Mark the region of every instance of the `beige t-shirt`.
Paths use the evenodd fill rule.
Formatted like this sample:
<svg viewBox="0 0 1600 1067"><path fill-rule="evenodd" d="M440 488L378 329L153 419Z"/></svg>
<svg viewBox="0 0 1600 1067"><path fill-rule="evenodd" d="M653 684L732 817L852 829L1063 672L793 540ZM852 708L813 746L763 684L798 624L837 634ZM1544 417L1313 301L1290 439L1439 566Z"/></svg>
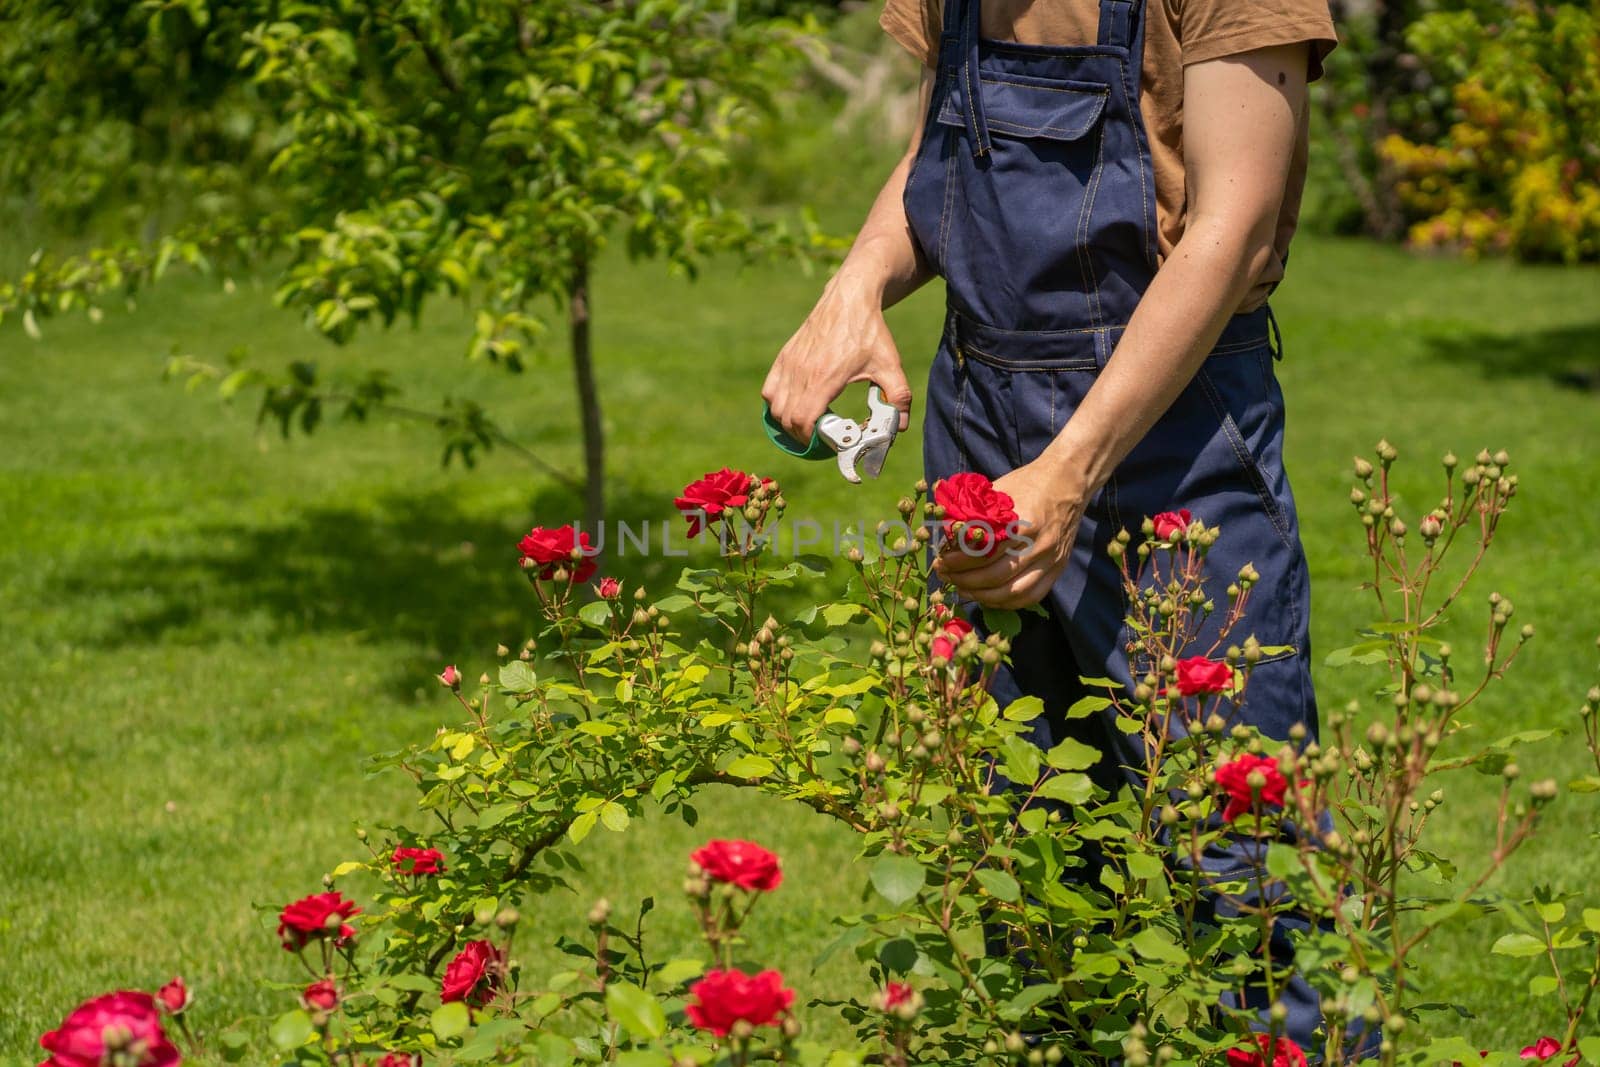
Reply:
<svg viewBox="0 0 1600 1067"><path fill-rule="evenodd" d="M1166 258L1184 231L1186 209L1182 111L1184 65L1268 47L1306 42L1311 43L1310 78L1320 77L1323 58L1334 48L1336 37L1327 0L1145 0L1145 52L1142 65L1140 105L1151 144L1160 256ZM983 0L981 33L987 38L1035 45L1072 46L1095 44L1098 32L1099 0ZM1282 276L1289 243L1297 223L1306 174L1308 113L1301 111L1300 131L1276 231L1274 253L1239 310L1258 308ZM936 66L944 0L887 0L879 22L885 30L929 67Z"/></svg>

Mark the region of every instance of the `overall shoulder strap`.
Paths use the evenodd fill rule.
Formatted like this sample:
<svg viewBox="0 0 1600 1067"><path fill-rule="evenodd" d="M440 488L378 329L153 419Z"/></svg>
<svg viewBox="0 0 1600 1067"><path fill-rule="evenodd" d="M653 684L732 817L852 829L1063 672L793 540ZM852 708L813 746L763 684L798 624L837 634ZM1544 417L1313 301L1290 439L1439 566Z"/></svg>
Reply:
<svg viewBox="0 0 1600 1067"><path fill-rule="evenodd" d="M1100 0L1098 45L1131 50L1139 38L1140 22L1143 11L1143 0Z"/></svg>
<svg viewBox="0 0 1600 1067"><path fill-rule="evenodd" d="M950 0L959 10L959 38L957 44L957 68L956 73L965 107L968 134L971 139L973 156L982 157L990 151L991 141L982 99L979 69L979 45L981 38L981 0Z"/></svg>

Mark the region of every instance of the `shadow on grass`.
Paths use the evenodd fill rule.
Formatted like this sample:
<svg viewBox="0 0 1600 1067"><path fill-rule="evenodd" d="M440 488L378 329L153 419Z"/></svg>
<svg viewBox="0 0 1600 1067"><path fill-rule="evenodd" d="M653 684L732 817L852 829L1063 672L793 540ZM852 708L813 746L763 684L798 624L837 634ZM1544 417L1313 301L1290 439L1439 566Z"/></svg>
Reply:
<svg viewBox="0 0 1600 1067"><path fill-rule="evenodd" d="M98 621L88 636L101 648L239 640L277 643L308 635L338 635L359 640L409 646L415 653L387 683L402 698L429 684L436 664L456 659L483 664L499 641L514 645L542 629L535 600L517 566L517 542L528 529L516 519L492 519L463 511L448 493L390 494L360 506L312 505L273 521L200 524L173 546L85 558L52 584L52 595L82 602L80 617ZM715 553L708 545L688 546L682 520L662 494L617 485L609 489L611 522L648 530L648 551L642 554L632 542L621 555L608 538L599 574L617 576L629 591L643 584L653 599L665 595L685 566L714 566ZM552 525L582 511L580 504L567 489L551 489L535 494L529 513ZM807 598L809 591L790 591L770 608L788 610ZM674 555L661 554L665 528Z"/></svg>
<svg viewBox="0 0 1600 1067"><path fill-rule="evenodd" d="M1475 366L1486 378L1529 377L1545 378L1563 387L1600 393L1600 322L1579 325L1556 327L1507 335L1483 332L1434 336L1427 339L1429 354L1454 366Z"/></svg>

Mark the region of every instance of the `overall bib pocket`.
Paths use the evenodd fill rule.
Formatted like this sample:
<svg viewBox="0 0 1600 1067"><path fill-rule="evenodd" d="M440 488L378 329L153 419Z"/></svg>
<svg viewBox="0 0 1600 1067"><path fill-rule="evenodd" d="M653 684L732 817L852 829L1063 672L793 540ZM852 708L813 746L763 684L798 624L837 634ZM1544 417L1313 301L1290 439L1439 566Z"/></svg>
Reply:
<svg viewBox="0 0 1600 1067"><path fill-rule="evenodd" d="M994 277L992 292L979 285L967 310L977 321L1037 329L1059 319L1061 296L1083 312L1076 318L1096 326L1102 321L1093 254L1091 225L1103 164L1102 124L1110 93L1108 85L1086 80L1048 78L985 67L952 78L937 114L937 125L948 133L966 128L968 102L976 91L993 141L981 158L963 158L959 149L947 156L948 178L956 195L946 198L936 254L938 262L1005 264L1004 277Z"/></svg>

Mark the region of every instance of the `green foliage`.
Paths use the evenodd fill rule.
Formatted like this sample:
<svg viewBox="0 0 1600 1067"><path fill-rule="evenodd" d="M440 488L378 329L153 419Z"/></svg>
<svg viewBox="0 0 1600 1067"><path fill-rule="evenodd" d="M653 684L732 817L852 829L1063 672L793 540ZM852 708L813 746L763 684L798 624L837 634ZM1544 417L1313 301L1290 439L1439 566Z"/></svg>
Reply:
<svg viewBox="0 0 1600 1067"><path fill-rule="evenodd" d="M1307 214L1313 227L1408 239L1414 247L1478 254L1505 253L1532 260L1594 261L1600 250L1600 149L1592 135L1600 116L1600 16L1591 5L1534 3L1530 0L1379 0L1355 13L1336 3L1342 45L1329 59L1326 79L1313 91L1322 108L1313 132Z"/></svg>
<svg viewBox="0 0 1600 1067"><path fill-rule="evenodd" d="M191 218L234 216L269 203L254 192L272 145L274 129L250 81L237 72L244 32L267 10L262 4L209 4L202 0L97 0L73 4L6 0L0 15L0 141L9 147L0 157L0 197L17 198L53 226L80 233L92 218L97 242L113 236L147 236L167 212L180 207Z"/></svg>
<svg viewBox="0 0 1600 1067"><path fill-rule="evenodd" d="M49 315L88 307L159 279L175 261L206 270L219 260L285 261L275 299L327 340L343 345L361 328L417 319L429 298L461 299L472 312L466 355L521 372L544 347L549 318L567 321L581 392L591 519L598 519L603 428L589 342L591 265L610 240L619 240L631 258L657 260L690 277L710 255L811 257L831 247L812 231L731 206L726 198L737 177L730 153L755 126L792 67L799 26L745 16L734 0L584 0L530 4L517 0L302 3L191 0L119 6L110 25L92 8L73 13L33 6L18 48L33 57L4 89L21 100L10 116L18 144L47 143L57 114L81 125L126 98L121 129L234 127L206 116L236 98L249 101L255 127L271 132L271 152L248 200L220 201L159 238L113 244L64 258L37 254L17 281L0 286L0 317L19 313L34 336ZM264 418L309 433L329 408L360 419L375 406L391 406L402 385L383 373L329 381L303 358L279 373L245 367L246 350L236 347L224 368L214 360L179 360L171 369L193 381L214 378L225 396L259 390ZM122 174L135 148L90 153L68 140L61 159L47 152L1 176L32 190L56 182L73 167ZM444 458L464 458L510 439L481 406L457 404L427 414L445 433ZM190 140L143 150L203 182L233 180L238 164ZM76 40L104 41L138 77L86 81L66 63ZM197 63L205 67L170 100L151 82L155 70L186 75ZM161 170L126 195L154 195Z"/></svg>
<svg viewBox="0 0 1600 1067"><path fill-rule="evenodd" d="M250 33L242 61L287 127L273 170L303 207L279 301L304 310L317 331L341 341L362 323L415 314L428 294L468 295L478 312L469 354L521 366L542 330L533 306L541 297L565 300L608 235L619 232L631 257L660 257L676 269L692 272L704 256L721 251L764 252L788 239L782 230L722 204L729 147L766 106L786 49L784 30L735 18L735 9L717 1L536 4L491 0L475 3L297 5Z"/></svg>
<svg viewBox="0 0 1600 1067"><path fill-rule="evenodd" d="M1271 1001L1294 974L1322 994L1324 1061L1353 1062L1349 1031L1382 1024L1384 1064L1423 1064L1458 1054L1453 1020L1419 997L1429 978L1423 946L1439 927L1499 911L1515 929L1492 945L1500 955L1549 958L1567 1022L1559 1046L1576 1048L1600 968L1600 914L1571 889L1504 901L1483 888L1535 830L1559 783L1520 784L1510 753L1551 733L1522 732L1445 757L1473 734L1462 714L1510 665L1533 632L1511 626L1512 603L1492 594L1480 667L1468 667L1429 632L1463 595L1519 485L1505 455L1484 453L1466 468L1447 457L1444 500L1407 529L1389 485L1395 449L1380 443L1376 462L1358 461L1353 498L1375 570L1380 617L1338 662L1386 666L1373 697L1386 709L1361 733L1339 712L1320 745L1299 732L1284 745L1232 721L1256 664L1275 652L1230 632L1256 589L1248 566L1222 590L1204 563L1220 532L1198 523L1169 540L1119 538L1110 548L1124 570L1136 688L1111 685L1068 716L1109 709L1147 757L1138 774L1110 788L1086 775L1102 753L1075 739L1042 751L1030 740L1042 701L996 706L987 685L1010 645L1001 635L962 635L949 659L932 646L951 617L944 593L928 590L922 547L938 517L916 493L899 510L919 536L900 554L866 541L846 596L779 621L762 604L814 572L811 562L771 557L765 536L778 528L785 503L774 483L755 489L746 512L717 521L722 567L686 569L668 597L617 596L586 605L569 579L530 579L548 630L474 690L454 689L467 720L420 745L376 759L415 781L431 830L391 829L333 878L367 870L379 884L362 940L373 946L344 973L348 1009L299 1050L302 1064L391 1046L467 1060L750 1063L775 1054L802 1062L1008 1063L1028 1052L1021 1033L1043 1032L1050 1062L1210 1062L1250 1041L1256 1013L1218 1004L1249 989ZM802 1040L795 1026L711 1043L684 1021L697 973L761 955L742 927L764 894L691 874L684 889L714 958L667 960L646 948L646 912L619 924L604 901L589 912L590 940L559 942L570 966L542 982L521 972L515 950L523 916L582 867L577 849L596 832L628 833L649 808L696 821L695 795L712 782L755 790L828 816L858 834L870 897L838 920L838 941L863 968L858 986L818 998L858 1024L855 1042L833 1050ZM1502 781L1482 852L1461 870L1426 845L1445 799L1440 776L1472 769ZM467 941L490 941L508 961L475 1011L435 1003L434 976ZM1210 616L1221 618L1232 680L1181 696L1182 659ZM388 861L395 843L441 848L451 866L436 878L403 874ZM1261 953L1279 923L1301 915L1318 919L1286 955ZM1599 690L1584 701L1578 732L1600 770ZM1221 871L1205 863L1223 845L1253 851L1255 862ZM913 1008L891 1012L892 982L917 986ZM1104 861L1094 882L1073 876L1092 852ZM299 1038L297 1012L275 1028Z"/></svg>
<svg viewBox="0 0 1600 1067"><path fill-rule="evenodd" d="M1399 192L1413 221L1409 238L1417 246L1457 248L1473 253L1512 252L1524 258L1575 261L1600 258L1600 118L1600 10L1589 4L1473 3L1462 10L1432 13L1408 28L1408 43L1450 91L1449 126L1440 137L1418 143L1396 132L1380 146L1401 177Z"/></svg>

